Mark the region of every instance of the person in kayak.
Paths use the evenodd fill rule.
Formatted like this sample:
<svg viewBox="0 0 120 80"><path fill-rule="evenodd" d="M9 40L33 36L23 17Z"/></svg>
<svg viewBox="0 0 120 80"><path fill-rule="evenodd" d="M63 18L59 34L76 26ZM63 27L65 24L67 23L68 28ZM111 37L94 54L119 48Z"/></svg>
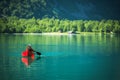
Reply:
<svg viewBox="0 0 120 80"><path fill-rule="evenodd" d="M34 51L31 46L30 43L26 48L26 50L22 52L22 56L34 56Z"/></svg>

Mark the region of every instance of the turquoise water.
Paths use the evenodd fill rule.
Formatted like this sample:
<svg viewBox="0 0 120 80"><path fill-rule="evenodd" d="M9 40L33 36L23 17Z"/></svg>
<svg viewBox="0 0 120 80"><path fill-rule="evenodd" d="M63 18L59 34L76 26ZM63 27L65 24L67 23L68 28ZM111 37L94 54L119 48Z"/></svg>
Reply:
<svg viewBox="0 0 120 80"><path fill-rule="evenodd" d="M120 55L119 51L120 47L120 36L112 34L113 35L105 34L107 35L97 34L90 34L85 35L81 34L73 35L46 35L32 34L34 35L28 34L24 35L20 34L1 34L0 37L0 80L51 80L120 80ZM30 61L28 65L26 65L22 60L21 52L24 51L27 44L31 44L34 50L35 50L42 53L42 57L38 57L36 53L35 54L35 58L33 59L29 58L25 58Z"/></svg>

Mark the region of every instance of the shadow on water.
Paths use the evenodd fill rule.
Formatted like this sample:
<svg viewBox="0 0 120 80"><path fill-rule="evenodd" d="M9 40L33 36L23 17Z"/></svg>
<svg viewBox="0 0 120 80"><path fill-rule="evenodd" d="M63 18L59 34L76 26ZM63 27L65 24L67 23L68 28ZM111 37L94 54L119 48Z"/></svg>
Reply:
<svg viewBox="0 0 120 80"><path fill-rule="evenodd" d="M31 65L31 64L37 60L41 59L40 55L39 58L38 56L35 60L35 57L22 57L21 60L25 65L27 67Z"/></svg>

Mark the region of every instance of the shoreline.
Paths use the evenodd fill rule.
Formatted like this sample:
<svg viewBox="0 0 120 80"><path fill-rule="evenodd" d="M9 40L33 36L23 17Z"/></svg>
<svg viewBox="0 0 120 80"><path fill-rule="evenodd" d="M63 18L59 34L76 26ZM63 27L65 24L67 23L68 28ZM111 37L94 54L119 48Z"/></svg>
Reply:
<svg viewBox="0 0 120 80"><path fill-rule="evenodd" d="M71 34L67 32L59 33L61 32L47 32L49 33L45 32L47 33L0 33L1 34L6 34L19 35L84 35L97 34L104 34L102 35L111 34L117 34L115 33L109 33L95 32L85 32L71 33Z"/></svg>

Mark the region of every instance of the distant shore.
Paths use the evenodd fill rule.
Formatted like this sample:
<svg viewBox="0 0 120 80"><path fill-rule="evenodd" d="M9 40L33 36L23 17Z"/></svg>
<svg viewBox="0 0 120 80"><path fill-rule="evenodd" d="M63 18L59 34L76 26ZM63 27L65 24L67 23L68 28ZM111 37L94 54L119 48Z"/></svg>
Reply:
<svg viewBox="0 0 120 80"><path fill-rule="evenodd" d="M96 34L116 34L114 33L106 33L96 32L98 33L94 32L84 32L72 33L71 34L67 32L59 33L61 32L48 32L44 33L0 33L1 34L7 34L20 35L72 35L70 34L76 35L80 35L78 34L83 35Z"/></svg>

